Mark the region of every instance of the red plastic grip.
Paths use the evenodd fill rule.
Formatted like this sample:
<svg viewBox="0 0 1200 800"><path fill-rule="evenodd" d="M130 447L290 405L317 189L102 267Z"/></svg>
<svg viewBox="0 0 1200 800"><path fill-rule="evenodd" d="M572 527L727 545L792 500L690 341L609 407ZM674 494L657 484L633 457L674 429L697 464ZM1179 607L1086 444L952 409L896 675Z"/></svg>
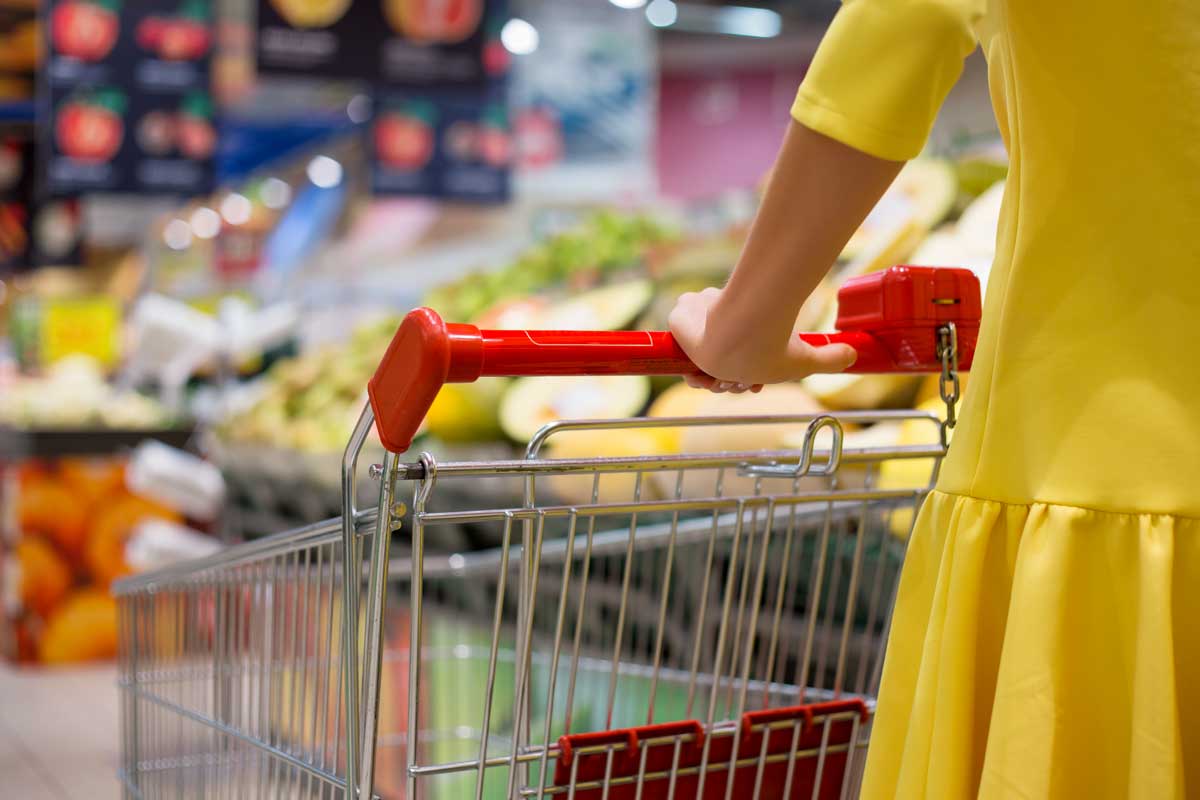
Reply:
<svg viewBox="0 0 1200 800"><path fill-rule="evenodd" d="M367 388L382 444L396 454L406 451L441 387L448 382L471 382L483 376L577 375L685 375L699 372L668 332L625 331L615 332L482 330L470 325L446 323L431 309L417 309L405 317ZM843 343L854 347L858 355L850 373L936 372L940 367L937 351L939 328L952 321L957 327L959 369L969 370L977 339L981 307L978 279L967 269L900 266L850 280L839 289L838 333L802 333L800 337L814 346Z"/></svg>
<svg viewBox="0 0 1200 800"><path fill-rule="evenodd" d="M559 752L554 771L554 787L576 786L575 800L660 800L672 796L679 800L719 800L728 797L751 797L758 783L761 797L776 800L830 800L841 796L847 756L854 734L854 716L865 722L870 714L862 700L850 699L816 704L744 712L736 736L713 734L705 759L705 728L697 719L562 736L558 741ZM730 765L737 747L731 795L727 795ZM707 772L702 790L698 774L703 763ZM786 723L771 730L771 723Z"/></svg>

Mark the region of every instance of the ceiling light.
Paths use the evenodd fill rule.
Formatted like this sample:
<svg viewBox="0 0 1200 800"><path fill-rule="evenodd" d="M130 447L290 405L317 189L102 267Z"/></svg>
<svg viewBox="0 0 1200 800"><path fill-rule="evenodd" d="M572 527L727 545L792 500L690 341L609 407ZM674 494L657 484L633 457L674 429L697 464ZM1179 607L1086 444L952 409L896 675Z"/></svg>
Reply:
<svg viewBox="0 0 1200 800"><path fill-rule="evenodd" d="M511 53L515 55L528 55L537 50L539 43L539 34L536 28L525 20L518 18L512 18L502 27L500 36L502 45Z"/></svg>

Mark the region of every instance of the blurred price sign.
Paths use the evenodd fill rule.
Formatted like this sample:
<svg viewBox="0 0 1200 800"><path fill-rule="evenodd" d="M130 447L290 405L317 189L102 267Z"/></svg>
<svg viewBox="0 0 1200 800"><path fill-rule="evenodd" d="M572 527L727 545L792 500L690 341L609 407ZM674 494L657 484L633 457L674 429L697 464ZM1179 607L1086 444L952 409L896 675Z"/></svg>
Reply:
<svg viewBox="0 0 1200 800"><path fill-rule="evenodd" d="M120 336L121 311L117 301L105 296L44 301L40 315L38 352L42 363L49 364L71 355L87 355L106 367L114 366L120 354L119 340Z"/></svg>

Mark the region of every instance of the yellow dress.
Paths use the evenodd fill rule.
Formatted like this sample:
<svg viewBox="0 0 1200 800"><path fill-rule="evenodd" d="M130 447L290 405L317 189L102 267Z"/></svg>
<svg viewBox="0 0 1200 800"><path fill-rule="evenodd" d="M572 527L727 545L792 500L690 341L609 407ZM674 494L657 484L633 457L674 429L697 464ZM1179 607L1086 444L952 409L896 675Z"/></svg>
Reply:
<svg viewBox="0 0 1200 800"><path fill-rule="evenodd" d="M979 42L987 58L994 109L1010 154L1011 166L981 337L960 424L935 491L918 516L898 596L863 792L870 798L1199 798L1200 785L1200 0L846 0L799 91L792 115L803 124L865 152L897 161L917 155L966 54Z"/></svg>

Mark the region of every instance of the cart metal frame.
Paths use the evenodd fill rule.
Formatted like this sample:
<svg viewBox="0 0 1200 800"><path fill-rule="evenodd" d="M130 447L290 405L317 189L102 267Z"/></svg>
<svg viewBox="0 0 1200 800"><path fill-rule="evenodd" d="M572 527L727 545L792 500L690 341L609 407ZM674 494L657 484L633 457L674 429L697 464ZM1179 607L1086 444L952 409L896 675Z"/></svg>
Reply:
<svg viewBox="0 0 1200 800"><path fill-rule="evenodd" d="M564 422L545 426L518 460L441 463L428 453L411 463L391 452L368 472L380 489L374 510L355 507L360 455L375 420L365 408L342 458L342 517L121 581L114 587L120 615L121 777L126 797L568 797L734 797L777 797L855 797L861 775L905 538L920 502L936 480L958 396L957 349L952 324L941 330L942 392L948 419L917 411ZM734 428L752 425L803 425L803 439L796 450L658 454L611 458L546 458L542 451L556 439L585 431ZM522 492L511 505L448 510L437 508L439 484L489 480L518 481ZM928 424L929 444L891 447L847 447L847 431L867 424ZM445 555L426 551L440 525L485 526L499 534L495 548ZM929 462L929 479L914 487L880 488L884 465L912 458ZM795 711L797 705L842 699L858 703L857 710ZM590 496L562 501L562 480L590 481ZM393 535L407 517L411 551L392 558ZM396 498L405 483L412 491L411 509ZM680 760L688 747L700 750L697 764ZM586 710L577 701L585 694L596 702Z"/></svg>

